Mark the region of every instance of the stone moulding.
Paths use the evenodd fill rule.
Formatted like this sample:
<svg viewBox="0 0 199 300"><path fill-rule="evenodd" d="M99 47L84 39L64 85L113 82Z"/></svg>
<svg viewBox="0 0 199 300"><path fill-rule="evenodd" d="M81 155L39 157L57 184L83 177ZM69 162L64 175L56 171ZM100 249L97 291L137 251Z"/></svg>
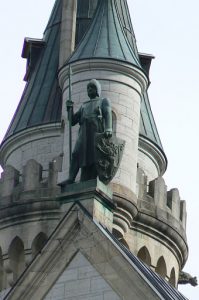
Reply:
<svg viewBox="0 0 199 300"><path fill-rule="evenodd" d="M23 203L17 204L13 204L4 208L1 208L0 219L1 217L0 226L0 230L4 230L13 226L23 225L32 223L36 222L37 223L41 223L48 220L50 222L54 221L57 222L59 221L62 215L61 211L60 210L60 204L56 201L52 199L50 199L44 203L43 199L35 203L35 202L34 198L33 200L22 204Z"/></svg>
<svg viewBox="0 0 199 300"><path fill-rule="evenodd" d="M36 126L28 129L25 129L11 136L2 143L0 147L0 162L2 166L3 167L4 167L10 155L20 147L31 142L35 141L46 138L44 139L60 136L61 134L61 123L53 123L44 125L40 126Z"/></svg>
<svg viewBox="0 0 199 300"><path fill-rule="evenodd" d="M180 232L170 226L162 220L159 219L149 215L141 211L140 211L135 219L132 223L132 229L134 230L142 233L149 236L154 239L166 245L166 246L176 257L181 268L184 266L187 260L188 256L188 247L186 239L186 237L182 235L184 231Z"/></svg>
<svg viewBox="0 0 199 300"><path fill-rule="evenodd" d="M113 228L114 228L122 234L122 236L128 231L130 227L133 220L137 214L138 213L137 202L137 198L135 194L130 190L128 188L116 183L111 183L111 186L113 190L113 199L116 206L113 217Z"/></svg>
<svg viewBox="0 0 199 300"><path fill-rule="evenodd" d="M116 72L121 73L119 74L127 75L129 78L129 82L122 82L124 83L128 85L128 84L132 87L131 83L131 79L135 81L137 85L137 89L135 90L140 90L140 95L147 89L148 85L148 79L144 72L140 69L133 65L122 61L110 59L83 59L85 60L80 60L72 63L71 65L73 73L73 74L90 71L94 71L98 70L104 72L101 76L99 72L98 80L99 79L105 79L105 72L109 71ZM59 74L59 83L61 88L63 89L67 80L68 80L68 75L69 65L66 65L60 69ZM120 83L122 83L121 78L120 79Z"/></svg>

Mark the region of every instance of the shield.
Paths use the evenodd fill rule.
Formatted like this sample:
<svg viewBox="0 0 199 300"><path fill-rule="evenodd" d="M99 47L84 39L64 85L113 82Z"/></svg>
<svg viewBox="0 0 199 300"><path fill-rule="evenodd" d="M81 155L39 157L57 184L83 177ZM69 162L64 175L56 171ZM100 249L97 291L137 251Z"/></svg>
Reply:
<svg viewBox="0 0 199 300"><path fill-rule="evenodd" d="M125 143L125 141L113 135L112 137L105 137L104 133L96 133L95 138L95 160L96 168L98 175L99 179L105 184L107 184L112 180L116 173L119 167L122 157L124 149Z"/></svg>

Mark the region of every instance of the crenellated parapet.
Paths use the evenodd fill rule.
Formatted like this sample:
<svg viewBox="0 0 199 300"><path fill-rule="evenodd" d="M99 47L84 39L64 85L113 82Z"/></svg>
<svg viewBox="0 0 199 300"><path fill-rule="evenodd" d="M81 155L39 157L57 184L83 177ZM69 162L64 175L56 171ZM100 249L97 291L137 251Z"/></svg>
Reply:
<svg viewBox="0 0 199 300"><path fill-rule="evenodd" d="M146 224L152 222L151 226L156 227L161 226L165 232L174 231L186 241L186 202L180 198L179 190L175 188L168 191L164 179L159 177L149 182L147 177L141 168L137 168L137 191L136 195L126 188L124 188L120 185L112 184L114 199L117 204L117 207L115 213L115 223L123 236L127 232L131 225L136 220L142 220Z"/></svg>
<svg viewBox="0 0 199 300"><path fill-rule="evenodd" d="M171 227L178 231L185 237L186 225L186 202L183 200L181 200L179 192L177 188L174 188L168 191L164 180L161 176L151 181L147 186L147 179L143 172L139 168L138 172L137 183L138 183L137 187L138 187L137 193L138 197L138 206L139 210L157 218L157 219L161 220L167 224Z"/></svg>
<svg viewBox="0 0 199 300"><path fill-rule="evenodd" d="M32 159L27 162L21 173L12 166L6 166L1 176L0 183L0 246L2 249L3 253L7 253L9 247L9 243L17 235L23 240L29 240L29 235L33 236L37 234L41 231L48 236L49 234L59 221L62 215L61 206L57 198L61 193L60 188L57 184L57 178L60 166L60 157L56 157L53 161L49 163L49 168L47 173L39 163ZM12 230L14 224L15 228L15 231ZM47 176L43 176L43 174L47 174Z"/></svg>
<svg viewBox="0 0 199 300"><path fill-rule="evenodd" d="M131 239L133 239L136 235L137 241L136 247L130 240L130 247L132 251L139 256L140 249L147 249L151 257L151 261L150 265L155 271L159 262L155 260L162 257L165 261L165 275L170 281L170 274L175 271L175 278L178 278L179 271L183 268L188 256L188 250L186 234L186 218L187 214L186 209L186 202L180 198L179 190L175 188L168 190L163 178L159 177L153 180L148 183L148 179L144 172L141 168L138 168L137 177L137 203L138 213L135 217L131 225ZM130 235L128 235L128 240Z"/></svg>
<svg viewBox="0 0 199 300"><path fill-rule="evenodd" d="M34 199L36 195L37 198L52 197L60 192L60 189L57 185L57 178L60 164L59 161L60 158L58 158L49 163L49 167L47 177L42 177L44 170L46 174L46 172L39 163L32 159L28 161L26 165L23 168L22 173L21 173L13 167L9 165L7 165L1 175L0 184L0 206L7 206L18 202L24 200L29 200Z"/></svg>

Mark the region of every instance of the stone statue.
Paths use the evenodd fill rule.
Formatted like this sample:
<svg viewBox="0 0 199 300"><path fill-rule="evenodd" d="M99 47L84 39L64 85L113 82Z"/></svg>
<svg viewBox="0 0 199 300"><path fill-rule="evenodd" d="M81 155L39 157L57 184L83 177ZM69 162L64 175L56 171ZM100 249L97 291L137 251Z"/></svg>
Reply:
<svg viewBox="0 0 199 300"><path fill-rule="evenodd" d="M194 277L190 275L190 274L183 271L181 271L179 275L178 285L179 284L191 284L192 286L196 286L198 285L197 278L198 277Z"/></svg>
<svg viewBox="0 0 199 300"><path fill-rule="evenodd" d="M95 137L96 133L103 133L103 136L108 139L112 136L112 114L110 102L107 98L100 98L101 90L101 85L97 80L93 79L87 84L87 90L88 96L90 100L83 103L80 108L75 114L73 111L73 107L71 107L71 102L70 100L67 106L68 113L71 109L71 115L69 119L72 126L79 124L80 127L78 137L74 148L72 152L71 162L69 172L69 178L61 185L69 184L74 182L78 172L81 168L81 176L80 181L84 181L97 178L97 173L95 161Z"/></svg>

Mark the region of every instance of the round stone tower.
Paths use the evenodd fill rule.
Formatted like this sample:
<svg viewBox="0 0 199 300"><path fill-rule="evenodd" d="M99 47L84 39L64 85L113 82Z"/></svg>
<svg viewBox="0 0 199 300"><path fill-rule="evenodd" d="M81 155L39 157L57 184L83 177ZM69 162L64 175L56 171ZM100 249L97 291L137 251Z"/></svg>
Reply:
<svg viewBox="0 0 199 300"><path fill-rule="evenodd" d="M74 100L76 110L83 102L88 101L87 90L87 85L90 80L95 78L101 83L102 91L102 97L110 98L113 114L114 124L116 135L124 139L126 143L123 158L118 172L113 181L114 184L118 184L124 187L130 191L136 194L136 179L138 156L138 147L141 99L147 88L148 84L148 79L141 67L139 60L130 46L128 40L123 31L114 1L100 1L97 10L90 26L84 38L72 55L66 65L61 68L59 75L59 79L60 85L63 91L63 104L68 99L68 83L69 64L72 69L73 75L72 99ZM65 130L64 138L65 140L64 147L66 155L69 153L68 148L68 130ZM66 113L65 106L63 105L63 118L66 118ZM63 166L63 171L68 169L66 162ZM74 140L77 139L74 132ZM114 26L111 25L114 21Z"/></svg>
<svg viewBox="0 0 199 300"><path fill-rule="evenodd" d="M67 178L69 169L69 139L67 115L65 104L69 97L69 66L72 70L72 97L75 112L87 99L87 84L92 79L98 79L102 88L102 97L111 100L113 123L113 133L125 141L125 149L118 172L110 184L113 192L114 205L112 230L115 236L127 247L154 270L177 287L179 272L186 262L188 251L186 239L186 202L181 200L177 189L168 190L162 177L166 169L167 161L152 114L147 93L149 82L149 68L152 56L138 53L126 0L86 0L83 7L81 0L57 0L42 40L25 38L22 56L28 60L25 78L27 84L16 112L1 145L0 159L3 171L0 183L0 265L0 286L2 290L11 286L38 251L42 248L51 233L67 210L67 205L63 206L60 199L61 189L58 184ZM72 129L73 146L77 136L78 125Z"/></svg>

